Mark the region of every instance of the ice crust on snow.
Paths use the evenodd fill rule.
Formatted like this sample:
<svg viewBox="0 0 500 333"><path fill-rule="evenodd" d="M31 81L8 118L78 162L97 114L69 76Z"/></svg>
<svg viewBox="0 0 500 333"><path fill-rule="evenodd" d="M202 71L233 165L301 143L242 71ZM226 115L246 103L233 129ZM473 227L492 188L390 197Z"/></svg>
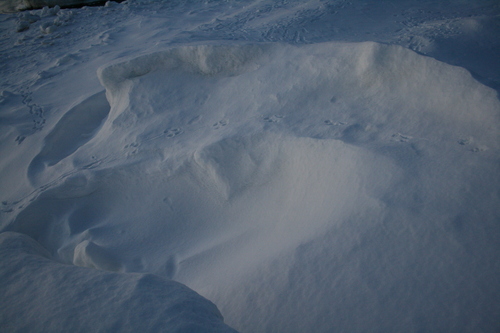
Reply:
<svg viewBox="0 0 500 333"><path fill-rule="evenodd" d="M125 332L236 332L224 324L221 315L216 306L182 284L150 274L119 274L65 265L50 259L50 254L37 242L25 235L9 232L5 232L0 235L0 255L2 262L0 277L3 284L7 284L9 288L0 288L2 303L0 319L0 327L5 331L32 331L61 332L65 331L80 332L114 331Z"/></svg>
<svg viewBox="0 0 500 333"><path fill-rule="evenodd" d="M217 303L230 325L243 332L330 332L333 327L352 332L370 331L374 327L381 331L495 331L500 310L496 297L500 291L496 261L498 228L498 156L500 103L494 90L477 82L469 72L397 46L368 43L324 43L296 46L285 44L217 44L180 46L114 62L99 69L98 76L106 91L91 96L73 106L45 136L40 149L32 157L26 176L35 191L2 219L2 228L31 236L63 263L112 271L152 273L179 281Z"/></svg>

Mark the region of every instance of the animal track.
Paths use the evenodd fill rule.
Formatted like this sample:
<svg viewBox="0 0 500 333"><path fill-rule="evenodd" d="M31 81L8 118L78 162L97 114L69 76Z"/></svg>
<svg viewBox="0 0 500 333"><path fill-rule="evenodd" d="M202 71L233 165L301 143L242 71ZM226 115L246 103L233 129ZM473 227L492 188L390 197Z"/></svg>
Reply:
<svg viewBox="0 0 500 333"><path fill-rule="evenodd" d="M124 148L124 150L127 150L126 154L128 155L126 156L136 154L138 151L139 143L135 142L133 142L133 143L125 145Z"/></svg>
<svg viewBox="0 0 500 333"><path fill-rule="evenodd" d="M458 140L458 143L461 145L467 145L471 144L473 140L472 139L471 137L467 137L469 138L465 138Z"/></svg>
<svg viewBox="0 0 500 333"><path fill-rule="evenodd" d="M137 154L142 143L144 143L164 137L171 138L172 138L183 133L183 130L180 128L169 128L165 130L164 129L163 133L143 138L138 137L138 141L133 142L124 146L123 147L124 153L128 156Z"/></svg>
<svg viewBox="0 0 500 333"><path fill-rule="evenodd" d="M391 140L393 141L400 142L407 142L412 139L412 137L407 135L404 135L400 133L396 133L391 136Z"/></svg>
<svg viewBox="0 0 500 333"><path fill-rule="evenodd" d="M480 147L475 147L469 150L472 152L482 152L487 150L488 148L485 146L478 146Z"/></svg>
<svg viewBox="0 0 500 333"><path fill-rule="evenodd" d="M107 117L110 111L110 107L105 95L104 90L88 98L67 112L45 138L43 147L39 154L33 159L28 168L28 177L32 183L36 183L37 177L46 167L54 165L73 153L79 148L93 138L103 122ZM30 105L30 100L28 96L25 101Z"/></svg>
<svg viewBox="0 0 500 333"><path fill-rule="evenodd" d="M468 138L463 138L457 141L457 143L463 146L466 146L472 144L474 141L472 137L466 137ZM487 150L488 148L485 146L479 146L468 149L472 152L482 152Z"/></svg>
<svg viewBox="0 0 500 333"><path fill-rule="evenodd" d="M170 129L166 129L164 132L168 138L171 138L183 133L183 130L179 128L174 128Z"/></svg>
<svg viewBox="0 0 500 333"><path fill-rule="evenodd" d="M34 103L32 103L31 92L27 91L23 91L25 92L22 92L22 102L25 106L29 108L29 112L32 116L33 120L33 130L36 131L43 129L44 123L45 125L46 120L44 116L44 112L43 108L39 105Z"/></svg>
<svg viewBox="0 0 500 333"><path fill-rule="evenodd" d="M16 141L19 145L20 144L24 141L26 137L22 135L18 136L17 136L15 140L15 143Z"/></svg>
<svg viewBox="0 0 500 333"><path fill-rule="evenodd" d="M326 119L328 120L324 120L324 122L326 125L335 126L342 126L348 124L346 123L341 121L339 122L334 122L330 120Z"/></svg>
<svg viewBox="0 0 500 333"><path fill-rule="evenodd" d="M229 123L228 120L223 119L212 125L214 129L221 129L219 128L224 127Z"/></svg>
<svg viewBox="0 0 500 333"><path fill-rule="evenodd" d="M282 115L273 115L271 116L267 116L263 117L263 120L267 122L278 122L283 118L285 117Z"/></svg>
<svg viewBox="0 0 500 333"><path fill-rule="evenodd" d="M132 148L136 148L140 145L138 143L134 142L135 143L128 144L124 146L124 149L127 149L131 147Z"/></svg>

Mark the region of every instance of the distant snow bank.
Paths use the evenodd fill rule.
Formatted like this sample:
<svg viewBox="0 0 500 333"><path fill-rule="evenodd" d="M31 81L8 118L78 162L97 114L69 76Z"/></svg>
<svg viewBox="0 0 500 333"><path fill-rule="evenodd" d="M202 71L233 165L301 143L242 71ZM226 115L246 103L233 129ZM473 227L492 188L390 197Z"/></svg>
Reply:
<svg viewBox="0 0 500 333"><path fill-rule="evenodd" d="M0 280L10 288L0 288L0 296L3 306L1 310L0 323L1 331L90 332L215 332L225 333L236 332L225 325L221 315L214 304L203 298L182 284L149 274L119 274L65 265L49 259L49 253L34 240L22 234L7 232L0 234L0 259L2 263L0 270Z"/></svg>
<svg viewBox="0 0 500 333"><path fill-rule="evenodd" d="M18 11L22 10L39 9L45 7L55 7L53 6L67 7L89 5L101 3L103 4L107 1L99 0L3 0L0 4L0 13L5 13Z"/></svg>

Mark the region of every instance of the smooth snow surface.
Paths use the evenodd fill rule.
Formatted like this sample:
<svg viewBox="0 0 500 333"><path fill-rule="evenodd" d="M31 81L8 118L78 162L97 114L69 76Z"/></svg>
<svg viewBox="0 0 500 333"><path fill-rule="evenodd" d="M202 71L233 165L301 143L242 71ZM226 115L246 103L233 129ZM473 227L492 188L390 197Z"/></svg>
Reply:
<svg viewBox="0 0 500 333"><path fill-rule="evenodd" d="M500 78L498 29L499 5L486 1L459 3L453 12L408 0L397 4L390 1L354 3L343 1L142 2L138 1L70 11L55 9L4 17L1 23L23 38L2 40L5 57L0 105L1 202L1 277L0 325L14 331L45 325L52 331L97 331L110 329L140 331L228 332L217 309L183 284L215 303L229 325L241 332L491 332L500 331L500 267L498 263L500 231L500 102L497 89ZM466 45L461 56L449 57L461 45ZM45 52L36 57L31 53L41 48Z"/></svg>
<svg viewBox="0 0 500 333"><path fill-rule="evenodd" d="M35 241L22 234L7 232L0 235L0 255L2 259L1 281L10 287L0 289L0 294L4 302L8 300L8 306L2 306L1 319L2 331L7 332L35 330L41 332L135 332L142 331L157 332L169 328L168 332L236 332L222 323L222 317L215 305L200 296L182 284L150 274L119 274L81 268L60 264L49 259L50 254ZM32 281L44 281L41 286ZM30 276L32 280L26 280L24 276Z"/></svg>

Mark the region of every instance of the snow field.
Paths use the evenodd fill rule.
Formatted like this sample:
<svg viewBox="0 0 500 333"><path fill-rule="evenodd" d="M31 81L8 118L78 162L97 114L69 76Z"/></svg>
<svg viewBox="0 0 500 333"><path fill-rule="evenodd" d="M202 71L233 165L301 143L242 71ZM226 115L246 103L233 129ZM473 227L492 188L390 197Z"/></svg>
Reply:
<svg viewBox="0 0 500 333"><path fill-rule="evenodd" d="M492 210L495 178L487 182L472 175L479 171L492 175L498 142L498 113L500 105L495 92L474 80L467 71L424 57L403 48L372 43L326 43L296 47L282 44L196 45L173 48L112 64L97 71L106 92L109 108L100 92L70 109L46 137L44 146L31 162L27 176L33 185L62 182L39 195L16 216L8 229L32 236L62 262L118 272L150 272L180 281L214 301L225 312L227 323L244 332L257 331L328 331L337 324L350 331L363 331L374 325L388 329L428 330L432 327L462 327L458 318L486 316L489 327L497 310L490 294L475 294L472 287L465 287L463 274L472 266L482 275L465 274L471 286L492 282L493 262L486 262L482 268L470 263L465 248L469 236L483 229L470 224L480 217L493 224L494 216L462 216L461 212L470 199L466 189L483 187L485 212ZM447 281L438 289L426 285L421 279ZM479 253L494 251L492 243L477 247ZM471 310L468 303L474 293L479 305ZM450 219L463 226L444 226ZM354 262L349 259L352 251L359 253ZM445 305L459 306L454 313ZM384 298L394 290L395 298ZM413 267L400 261L416 262ZM373 306L379 310L366 315ZM459 294L463 302L453 301ZM307 313L307 321L298 314Z"/></svg>
<svg viewBox="0 0 500 333"><path fill-rule="evenodd" d="M89 318L99 316L106 327L149 331L174 329L228 331L213 305L173 281L181 282L215 303L228 324L242 332L362 332L373 331L498 332L499 254L498 91L498 50L496 6L490 1L450 3L315 1L303 2L245 1L232 2L134 1L113 6L75 10L44 9L1 18L0 25L11 29L0 38L4 79L0 84L0 166L2 255L1 323L10 330L31 329L41 323L53 331L64 325L75 331L99 330ZM365 41L404 45L420 54L398 46ZM91 312L79 311L91 303Z"/></svg>

